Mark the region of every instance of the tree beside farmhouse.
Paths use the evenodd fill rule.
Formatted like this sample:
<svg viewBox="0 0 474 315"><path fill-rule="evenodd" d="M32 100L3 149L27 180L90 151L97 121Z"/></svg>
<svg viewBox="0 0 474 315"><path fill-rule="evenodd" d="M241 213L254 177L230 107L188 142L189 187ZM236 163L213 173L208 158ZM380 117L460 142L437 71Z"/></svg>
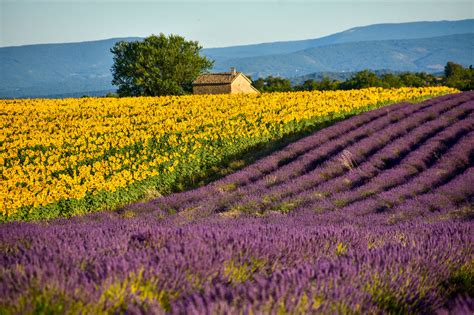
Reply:
<svg viewBox="0 0 474 315"><path fill-rule="evenodd" d="M146 96L179 95L192 91L192 83L200 74L209 70L214 62L199 54L202 48L197 41L187 41L182 36L161 34L158 36L152 35L141 41L135 41L129 42L123 41L116 43L112 50L114 63L111 70L113 75L112 84L118 87L117 92L119 96Z"/></svg>

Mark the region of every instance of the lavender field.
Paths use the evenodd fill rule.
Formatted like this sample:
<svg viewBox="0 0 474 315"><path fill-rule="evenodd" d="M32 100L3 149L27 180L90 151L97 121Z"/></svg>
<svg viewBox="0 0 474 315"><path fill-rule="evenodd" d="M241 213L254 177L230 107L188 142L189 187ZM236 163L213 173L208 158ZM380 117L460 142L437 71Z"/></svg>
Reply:
<svg viewBox="0 0 474 315"><path fill-rule="evenodd" d="M474 91L434 98L418 104L402 103L363 113L312 134L235 173L204 187L129 206L116 212L105 212L79 217L32 223L9 223L0 226L0 314L50 313L209 314L302 314L309 313L378 314L382 313L469 314L474 313L474 232Z"/></svg>

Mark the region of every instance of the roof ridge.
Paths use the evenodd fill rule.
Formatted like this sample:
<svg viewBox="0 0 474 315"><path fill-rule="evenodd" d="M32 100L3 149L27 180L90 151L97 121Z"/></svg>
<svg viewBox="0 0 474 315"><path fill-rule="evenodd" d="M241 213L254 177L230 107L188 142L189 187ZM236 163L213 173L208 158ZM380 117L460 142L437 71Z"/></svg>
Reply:
<svg viewBox="0 0 474 315"><path fill-rule="evenodd" d="M205 73L200 75L194 80L193 84L231 84L240 74L244 75L240 72L233 73L231 72L217 72L215 73Z"/></svg>
<svg viewBox="0 0 474 315"><path fill-rule="evenodd" d="M200 75L210 75L221 74L232 75L236 75L242 72L237 72L234 74L231 72L215 72L211 73L204 73Z"/></svg>

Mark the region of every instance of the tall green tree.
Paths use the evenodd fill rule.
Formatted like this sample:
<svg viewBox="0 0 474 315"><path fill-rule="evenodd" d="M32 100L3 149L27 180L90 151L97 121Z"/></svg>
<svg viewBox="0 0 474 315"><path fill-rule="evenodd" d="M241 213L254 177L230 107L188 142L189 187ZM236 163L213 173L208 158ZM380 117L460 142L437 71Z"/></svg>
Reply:
<svg viewBox="0 0 474 315"><path fill-rule="evenodd" d="M461 65L457 64L453 62L448 62L445 67L444 71L445 75L445 85L456 88L460 90L474 90L474 70L471 65L469 68L465 68Z"/></svg>
<svg viewBox="0 0 474 315"><path fill-rule="evenodd" d="M371 87L381 87L382 83L378 76L373 72L369 70L364 70L358 72L349 79L344 82L341 86L342 89L359 89Z"/></svg>
<svg viewBox="0 0 474 315"><path fill-rule="evenodd" d="M117 92L119 96L145 96L178 95L191 91L193 80L200 74L210 69L214 62L199 54L202 48L197 41L188 41L177 35L166 36L162 33L158 36L152 35L141 41L127 42L123 41L116 43L112 50L114 63L111 70L113 75L112 84L118 87Z"/></svg>
<svg viewBox="0 0 474 315"><path fill-rule="evenodd" d="M262 78L258 78L257 80L253 81L252 80L252 84L258 91L263 92L265 87L265 80Z"/></svg>
<svg viewBox="0 0 474 315"><path fill-rule="evenodd" d="M268 92L285 92L290 91L292 90L291 81L287 79L281 77L277 77L269 76L265 79L265 83L264 90Z"/></svg>

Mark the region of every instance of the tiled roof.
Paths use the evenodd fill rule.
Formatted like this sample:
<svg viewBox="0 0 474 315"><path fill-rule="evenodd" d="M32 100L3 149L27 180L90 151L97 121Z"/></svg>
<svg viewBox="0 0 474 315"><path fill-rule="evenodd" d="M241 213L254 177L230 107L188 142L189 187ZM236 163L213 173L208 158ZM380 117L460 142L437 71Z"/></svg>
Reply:
<svg viewBox="0 0 474 315"><path fill-rule="evenodd" d="M230 84L240 73L238 72L234 74L230 72L226 72L222 73L213 73L203 74L198 77L193 83L195 85L218 84Z"/></svg>

